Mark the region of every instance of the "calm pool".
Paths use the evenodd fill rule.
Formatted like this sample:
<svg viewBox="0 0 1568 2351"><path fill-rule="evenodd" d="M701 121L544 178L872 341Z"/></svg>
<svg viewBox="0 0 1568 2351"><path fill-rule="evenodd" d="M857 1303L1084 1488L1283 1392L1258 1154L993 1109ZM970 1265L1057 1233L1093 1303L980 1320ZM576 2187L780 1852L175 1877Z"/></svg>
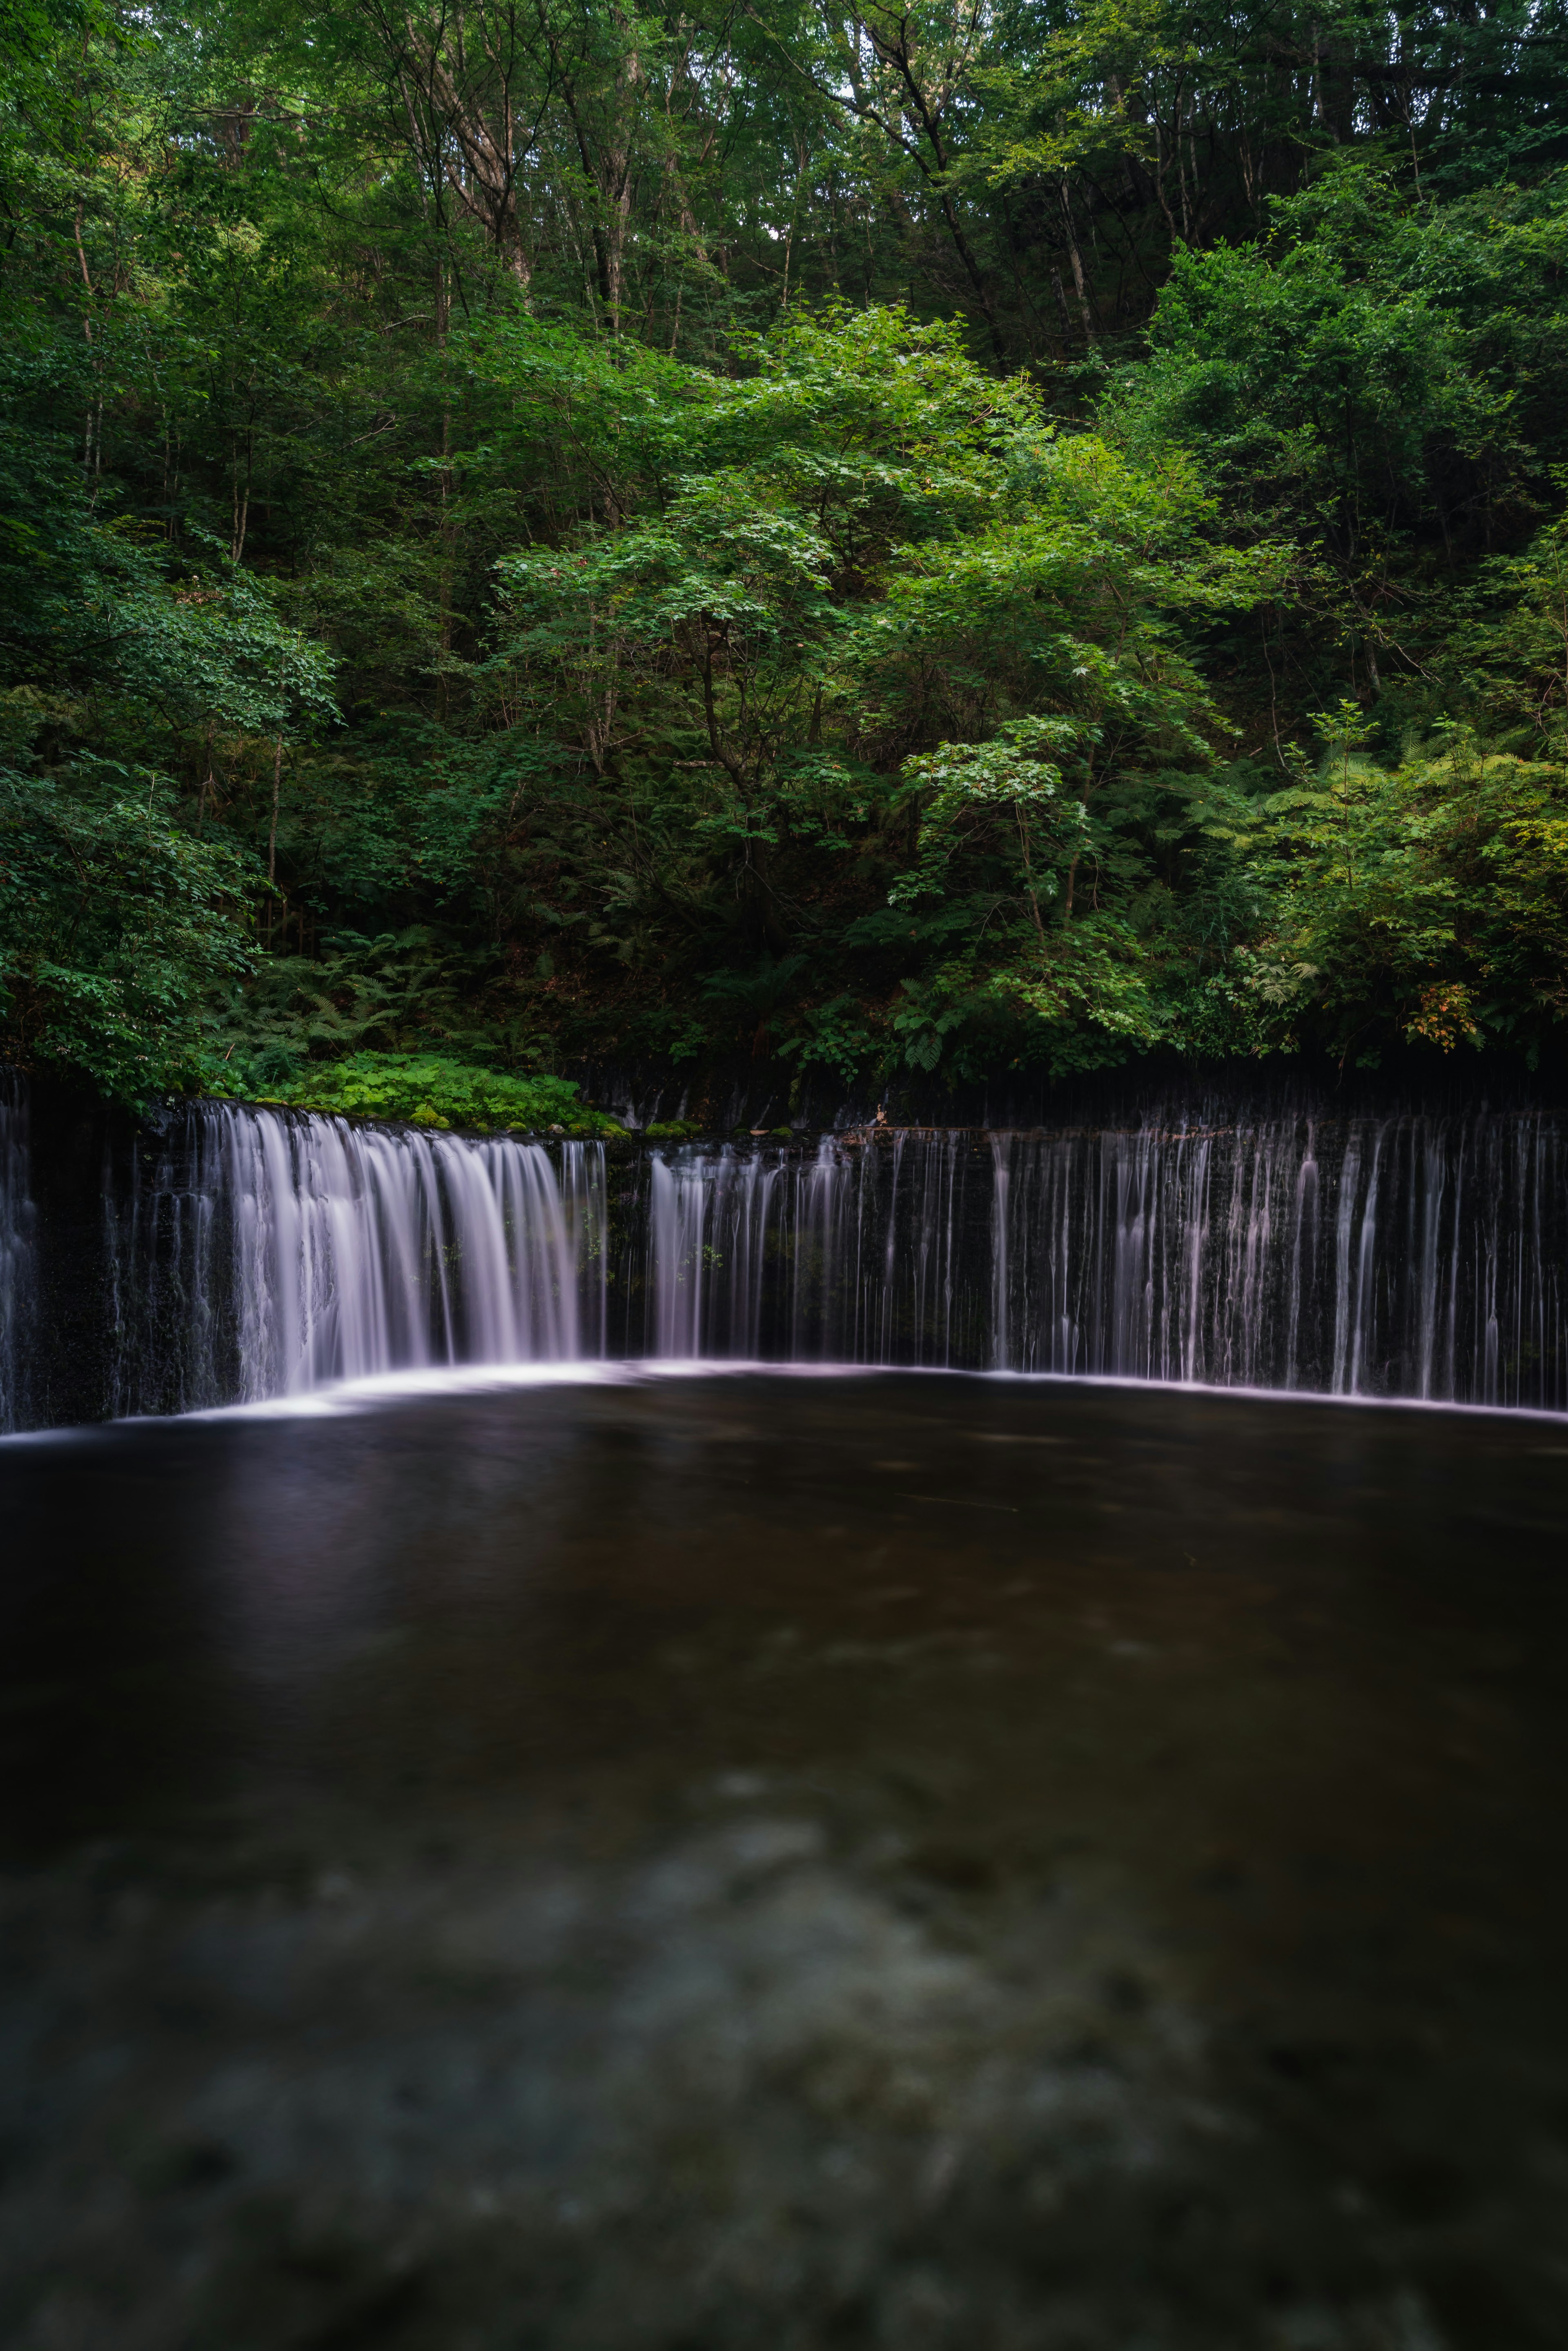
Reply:
<svg viewBox="0 0 1568 2351"><path fill-rule="evenodd" d="M1568 2325L1568 1423L931 1374L625 1375L389 1399L339 1411L137 1424L0 1446L4 2083L0 2340L34 2351L1562 2351Z"/></svg>

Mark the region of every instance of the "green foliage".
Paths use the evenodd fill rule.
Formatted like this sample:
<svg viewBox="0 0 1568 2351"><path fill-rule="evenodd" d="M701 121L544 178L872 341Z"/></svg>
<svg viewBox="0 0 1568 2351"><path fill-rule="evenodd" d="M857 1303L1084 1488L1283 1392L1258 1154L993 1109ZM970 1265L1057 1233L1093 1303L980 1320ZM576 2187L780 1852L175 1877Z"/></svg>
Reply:
<svg viewBox="0 0 1568 2351"><path fill-rule="evenodd" d="M1151 363L1124 378L1117 413L1135 441L1192 448L1211 481L1231 499L1249 498L1259 517L1309 532L1335 561L1356 571L1385 536L1419 521L1430 496L1427 474L1435 455L1510 466L1517 456L1509 390L1471 366L1464 315L1441 243L1450 225L1407 215L1386 174L1355 156L1341 160L1308 193L1276 207L1276 246L1188 249L1176 256L1153 326Z"/></svg>
<svg viewBox="0 0 1568 2351"><path fill-rule="evenodd" d="M1244 850L1266 895L1269 915L1255 939L1237 950L1221 990L1254 1050L1292 1050L1310 1040L1362 1063L1374 1063L1392 1041L1421 1042L1445 1051L1501 1040L1524 1050L1532 1066L1552 1032L1568 1017L1568 776L1562 767L1484 751L1465 730L1387 770L1364 755L1366 728L1351 705L1323 718L1324 755L1315 771L1303 763L1293 787L1265 800Z"/></svg>
<svg viewBox="0 0 1568 2351"><path fill-rule="evenodd" d="M211 1055L248 1084L296 1075L308 1064L362 1050L409 1050L436 1040L466 1060L513 1069L532 1066L544 1058L549 1040L498 1004L497 1019L486 1019L482 988L495 968L493 950L464 951L426 925L412 925L396 935L331 934L309 955L275 953L256 959L244 981L210 1007L207 1027Z"/></svg>
<svg viewBox="0 0 1568 2351"><path fill-rule="evenodd" d="M785 1058L793 1059L801 1073L815 1064L831 1071L847 1087L883 1057L883 1039L871 1024L866 1010L852 994L844 993L808 1010L794 1033L782 1038L779 1050Z"/></svg>
<svg viewBox="0 0 1568 2351"><path fill-rule="evenodd" d="M1274 622L1279 653L1266 656L1273 698L1281 663L1329 678L1322 654L1338 649L1364 692L1392 692L1396 711L1429 722L1441 709L1437 680L1454 696L1448 639L1469 587L1454 577L1457 556L1486 562L1500 535L1518 538L1539 516L1543 493L1560 504L1568 380L1563 263L1568 259L1568 175L1557 172L1527 196L1496 190L1441 208L1412 199L1381 159L1341 152L1308 189L1272 206L1270 242L1178 253L1153 319L1149 362L1124 371L1107 403L1107 421L1132 449L1188 451L1243 539L1267 535L1295 549L1288 604ZM1316 622L1317 646L1303 646L1301 620Z"/></svg>
<svg viewBox="0 0 1568 2351"><path fill-rule="evenodd" d="M434 1055L361 1052L308 1071L264 1098L298 1109L399 1121L434 1129L457 1128L482 1133L512 1131L561 1134L574 1137L599 1137L621 1133L618 1122L580 1103L575 1083L544 1074L522 1078L468 1066Z"/></svg>
<svg viewBox="0 0 1568 2351"><path fill-rule="evenodd" d="M83 758L58 774L0 766L0 1054L12 1062L75 1071L110 1096L134 1105L194 1081L203 1043L203 1008L215 986L250 968L250 949L234 911L254 884L246 859L231 846L194 841L179 822L173 789L157 772Z"/></svg>
<svg viewBox="0 0 1568 2351"><path fill-rule="evenodd" d="M1564 5L1394 20L1331 4L1246 23L1199 0L1095 0L1071 12L871 6L847 20L806 0L681 20L563 3L188 10L14 0L0 10L0 673L10 731L0 852L5 1051L76 1070L126 1100L200 1080L250 1097L389 1080L396 1057L528 1088L571 1059L660 1057L694 1081L731 1055L855 1085L904 1069L950 1081L1019 1063L1062 1072L1142 1052L1380 1051L1390 1039L1543 1050L1563 993L1558 832L1568 704L1567 148L1559 105Z"/></svg>

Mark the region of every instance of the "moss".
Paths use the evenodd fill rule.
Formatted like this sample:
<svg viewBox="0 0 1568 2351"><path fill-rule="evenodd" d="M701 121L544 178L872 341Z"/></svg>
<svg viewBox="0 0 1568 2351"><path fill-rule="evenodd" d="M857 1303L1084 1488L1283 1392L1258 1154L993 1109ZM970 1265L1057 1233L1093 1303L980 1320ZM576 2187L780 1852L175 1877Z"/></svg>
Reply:
<svg viewBox="0 0 1568 2351"><path fill-rule="evenodd" d="M574 1082L549 1075L518 1076L476 1067L428 1054L378 1053L366 1051L329 1063L310 1066L287 1085L256 1099L292 1108L406 1122L433 1130L462 1129L488 1133L513 1130L559 1132L573 1137L601 1137L622 1133L619 1122L581 1103Z"/></svg>

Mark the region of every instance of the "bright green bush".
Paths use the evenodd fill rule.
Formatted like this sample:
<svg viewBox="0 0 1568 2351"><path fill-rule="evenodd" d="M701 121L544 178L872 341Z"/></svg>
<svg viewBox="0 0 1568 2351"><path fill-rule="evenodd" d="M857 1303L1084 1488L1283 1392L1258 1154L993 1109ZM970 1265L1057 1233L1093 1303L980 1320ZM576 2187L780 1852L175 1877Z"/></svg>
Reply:
<svg viewBox="0 0 1568 2351"><path fill-rule="evenodd" d="M434 1129L559 1131L574 1137L601 1137L622 1132L617 1121L581 1103L574 1082L547 1075L517 1076L472 1067L430 1054L366 1053L312 1067L264 1099L300 1109L406 1122Z"/></svg>

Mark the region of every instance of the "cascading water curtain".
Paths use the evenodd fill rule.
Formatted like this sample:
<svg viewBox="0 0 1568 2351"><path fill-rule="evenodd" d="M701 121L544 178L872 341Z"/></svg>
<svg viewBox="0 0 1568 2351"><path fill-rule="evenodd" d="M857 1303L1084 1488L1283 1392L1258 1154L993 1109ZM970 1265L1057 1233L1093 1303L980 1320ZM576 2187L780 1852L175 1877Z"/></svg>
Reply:
<svg viewBox="0 0 1568 2351"><path fill-rule="evenodd" d="M0 1433L24 1425L27 1349L36 1306L34 1243L36 1214L31 1194L27 1102L23 1082L13 1071L0 1071Z"/></svg>
<svg viewBox="0 0 1568 2351"><path fill-rule="evenodd" d="M1287 1117L1227 1126L993 1138L993 1362L1016 1369L1521 1405L1568 1408L1568 1335L1563 1292L1568 1165L1558 1120L1544 1113L1478 1113L1468 1116L1329 1120Z"/></svg>
<svg viewBox="0 0 1568 2351"><path fill-rule="evenodd" d="M946 1364L970 1364L985 1343L985 1305L971 1279L976 1239L984 1247L986 1196L974 1185L974 1140L956 1131L925 1135L901 1134L883 1148L824 1139L811 1155L768 1147L754 1152L690 1146L654 1158L651 1168L645 1351L651 1357Z"/></svg>
<svg viewBox="0 0 1568 2351"><path fill-rule="evenodd" d="M1231 1124L1151 1125L1133 1132L977 1135L905 1133L871 1144L825 1140L814 1154L688 1147L653 1161L645 1352L663 1356L969 1366L1568 1408L1568 1337L1562 1279L1568 1250L1568 1168L1557 1120L1545 1114L1479 1113L1466 1117L1321 1120L1288 1115Z"/></svg>
<svg viewBox="0 0 1568 2351"><path fill-rule="evenodd" d="M110 1256L118 1344L112 1411L170 1410L300 1393L329 1381L442 1364L571 1360L602 1352L606 1334L603 1157L601 1144L563 1144L558 1154L509 1137L481 1140L219 1105L196 1105L139 1155L129 1201L110 1202Z"/></svg>
<svg viewBox="0 0 1568 2351"><path fill-rule="evenodd" d="M881 1364L1103 1375L1568 1409L1568 1161L1554 1115L1481 1113L1458 1117L1318 1118L1292 1114L1081 1133L914 1132L754 1150L691 1146L627 1163L617 1211L615 1345L655 1358ZM299 1392L340 1377L469 1362L566 1361L608 1351L608 1210L603 1146L480 1140L206 1103L184 1110L138 1139L131 1182L104 1180L111 1338L110 1412L163 1411ZM14 1418L29 1285L31 1217L21 1109L7 1096L0 1151L0 1300L10 1300L0 1374Z"/></svg>

